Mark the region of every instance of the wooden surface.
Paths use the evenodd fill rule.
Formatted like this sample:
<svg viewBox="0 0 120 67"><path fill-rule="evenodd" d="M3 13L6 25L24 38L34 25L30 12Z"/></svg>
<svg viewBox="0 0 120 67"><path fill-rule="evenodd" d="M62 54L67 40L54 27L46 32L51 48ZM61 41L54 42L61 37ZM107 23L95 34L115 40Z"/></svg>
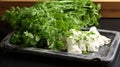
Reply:
<svg viewBox="0 0 120 67"><path fill-rule="evenodd" d="M34 2L39 1L37 0L0 0L0 2L14 2L12 1L17 2ZM91 1L98 2L120 2L120 0L93 0ZM40 1L45 1L47 0L38 0Z"/></svg>
<svg viewBox="0 0 120 67"><path fill-rule="evenodd" d="M102 2L101 5L102 3L102 8L100 12L104 18L120 18L120 2Z"/></svg>
<svg viewBox="0 0 120 67"><path fill-rule="evenodd" d="M120 2L120 0L93 0L91 1L98 2Z"/></svg>
<svg viewBox="0 0 120 67"><path fill-rule="evenodd" d="M31 2L44 1L49 1L47 0L0 0L0 2Z"/></svg>
<svg viewBox="0 0 120 67"><path fill-rule="evenodd" d="M120 0L92 0L95 4L99 3L103 6L102 7L100 11L101 16L102 14L102 17L107 18L120 18L120 7L119 9L120 5ZM4 11L9 9L14 6L17 7L15 6L24 7L29 7L33 5L37 0L0 0L0 14L1 16L4 12ZM42 1L47 1L45 0L39 0Z"/></svg>

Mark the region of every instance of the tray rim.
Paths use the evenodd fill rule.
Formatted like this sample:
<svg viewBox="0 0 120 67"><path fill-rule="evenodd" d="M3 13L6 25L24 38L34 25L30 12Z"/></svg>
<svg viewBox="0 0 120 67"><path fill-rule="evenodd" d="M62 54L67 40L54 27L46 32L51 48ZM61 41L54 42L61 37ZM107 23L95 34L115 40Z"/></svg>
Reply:
<svg viewBox="0 0 120 67"><path fill-rule="evenodd" d="M1 47L5 46L6 49L6 47L12 50L19 51L17 52L24 51L23 53L28 52L39 54L42 54L43 56L47 55L51 55L51 56L55 55L57 57L70 58L74 60L79 60L77 61L82 60L92 61L90 60L98 61L111 62L114 58L117 52L119 46L120 40L120 35L119 37L120 33L118 31L114 31L108 30L98 29L99 32L101 32L115 34L115 36L113 40L113 41L118 40L114 48L113 47L114 43L112 42L108 53L107 56L103 57L99 57L93 56L90 57L86 55L84 55L78 54L80 55L76 54L71 54L66 52L56 51L48 50L48 49L34 48L31 49L30 47L26 48L18 48L20 49L13 47L15 46L10 46L12 45L7 43L9 43L9 40L6 41L6 38L9 39L11 38L9 36L13 34L14 32L9 33L5 38L1 41L0 46Z"/></svg>

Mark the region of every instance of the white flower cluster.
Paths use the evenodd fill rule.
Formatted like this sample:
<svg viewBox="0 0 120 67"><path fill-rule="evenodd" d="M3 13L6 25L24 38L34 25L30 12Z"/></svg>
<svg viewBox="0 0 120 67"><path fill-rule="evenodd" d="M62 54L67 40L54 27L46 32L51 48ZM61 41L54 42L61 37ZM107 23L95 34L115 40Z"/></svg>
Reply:
<svg viewBox="0 0 120 67"><path fill-rule="evenodd" d="M73 29L69 30L74 34L72 35L71 36L67 38L67 51L70 53L78 54L82 54L82 52L89 51L94 52L99 50L99 47L104 45L105 44L109 44L111 40L111 39L108 38L102 35L97 31L96 27L91 27L89 31L80 31Z"/></svg>

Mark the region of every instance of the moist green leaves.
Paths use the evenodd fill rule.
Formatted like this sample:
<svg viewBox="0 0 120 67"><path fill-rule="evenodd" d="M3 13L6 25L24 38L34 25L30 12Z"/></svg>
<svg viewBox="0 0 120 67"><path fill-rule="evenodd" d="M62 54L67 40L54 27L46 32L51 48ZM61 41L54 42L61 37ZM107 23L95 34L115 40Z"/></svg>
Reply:
<svg viewBox="0 0 120 67"><path fill-rule="evenodd" d="M33 47L48 48L54 50L65 50L66 48L65 41L66 37L70 36L71 34L69 30L72 29L76 29L76 30L87 27L95 25L98 25L98 20L100 17L99 11L100 9L100 5L96 6L91 0L63 0L61 1L57 1L43 2L39 2L34 5L30 7L26 7L22 8L16 7L18 8L13 7L9 10L6 11L2 17L2 20L8 21L14 29L15 33L11 39L10 42L13 44L18 44L23 46L24 47ZM45 45L45 46L43 45L44 43Z"/></svg>

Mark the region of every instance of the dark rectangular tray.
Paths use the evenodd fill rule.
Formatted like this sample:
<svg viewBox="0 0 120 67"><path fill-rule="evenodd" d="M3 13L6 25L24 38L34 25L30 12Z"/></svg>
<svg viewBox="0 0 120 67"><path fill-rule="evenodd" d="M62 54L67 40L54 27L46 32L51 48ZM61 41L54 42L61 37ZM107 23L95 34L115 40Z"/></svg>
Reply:
<svg viewBox="0 0 120 67"><path fill-rule="evenodd" d="M56 58L60 58L70 60L80 61L91 62L97 61L104 62L109 62L113 61L114 57L115 59L116 52L117 52L120 41L120 33L116 31L105 30L99 29L97 30L103 35L111 39L111 40L110 44L107 44L101 47L100 48L98 52L92 53L86 55L78 54L71 54L66 52L58 51L54 51L46 49L36 48L31 47L25 48L19 48L9 43L9 41L14 32L13 32L9 34L1 41L0 46L1 48L5 48L9 50L7 51L13 51L22 53L26 53L34 55L34 54L37 55L48 57Z"/></svg>

